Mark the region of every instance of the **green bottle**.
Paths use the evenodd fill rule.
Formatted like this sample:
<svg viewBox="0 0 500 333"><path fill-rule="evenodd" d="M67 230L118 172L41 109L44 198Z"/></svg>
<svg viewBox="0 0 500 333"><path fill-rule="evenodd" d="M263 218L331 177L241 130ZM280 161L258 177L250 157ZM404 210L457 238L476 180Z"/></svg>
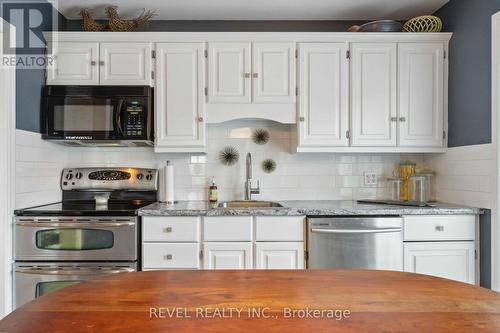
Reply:
<svg viewBox="0 0 500 333"><path fill-rule="evenodd" d="M209 189L209 193L208 198L209 196L209 202L213 204L213 203L217 203L218 199L217 186L216 186L214 177L212 177L212 181L210 186Z"/></svg>

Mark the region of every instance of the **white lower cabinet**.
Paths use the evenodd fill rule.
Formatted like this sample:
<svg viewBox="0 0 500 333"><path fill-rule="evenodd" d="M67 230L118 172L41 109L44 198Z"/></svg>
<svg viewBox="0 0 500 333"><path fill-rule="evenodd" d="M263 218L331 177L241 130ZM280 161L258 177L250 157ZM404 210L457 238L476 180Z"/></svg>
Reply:
<svg viewBox="0 0 500 333"><path fill-rule="evenodd" d="M304 242L256 242L256 269L304 269Z"/></svg>
<svg viewBox="0 0 500 333"><path fill-rule="evenodd" d="M189 217L161 216L148 216L142 218L142 270L177 269L304 269L304 216L213 216L207 217L193 216Z"/></svg>
<svg viewBox="0 0 500 333"><path fill-rule="evenodd" d="M475 285L477 279L476 272L478 265L475 245L476 215L436 215L432 216L417 215L404 217L404 271L423 274L445 278Z"/></svg>
<svg viewBox="0 0 500 333"><path fill-rule="evenodd" d="M475 284L475 250L473 241L467 241L465 242L421 242L407 243L404 245L405 259L405 271L435 276L472 284Z"/></svg>
<svg viewBox="0 0 500 333"><path fill-rule="evenodd" d="M144 269L196 269L200 268L199 251L199 243L143 243L143 260L142 265Z"/></svg>
<svg viewBox="0 0 500 333"><path fill-rule="evenodd" d="M206 269L253 269L252 246L252 242L206 242L203 246L204 261L203 268Z"/></svg>
<svg viewBox="0 0 500 333"><path fill-rule="evenodd" d="M201 236L200 229L201 217L146 216L142 218L142 270L167 269L197 269L201 268L200 244Z"/></svg>

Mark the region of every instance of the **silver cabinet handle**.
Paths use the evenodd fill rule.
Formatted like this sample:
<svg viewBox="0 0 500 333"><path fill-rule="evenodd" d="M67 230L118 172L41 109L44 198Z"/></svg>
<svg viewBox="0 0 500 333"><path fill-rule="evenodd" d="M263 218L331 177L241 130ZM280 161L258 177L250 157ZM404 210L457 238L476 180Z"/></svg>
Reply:
<svg viewBox="0 0 500 333"><path fill-rule="evenodd" d="M201 122L205 121L204 120L204 118L202 117L198 117L198 121Z"/></svg>
<svg viewBox="0 0 500 333"><path fill-rule="evenodd" d="M258 73L253 73L253 78L258 78Z"/></svg>
<svg viewBox="0 0 500 333"><path fill-rule="evenodd" d="M372 233L384 233L401 232L402 228L380 228L378 229L311 229L311 232L316 233L341 234L351 234Z"/></svg>
<svg viewBox="0 0 500 333"><path fill-rule="evenodd" d="M442 225L437 225L439 226L435 226L435 230L440 232L444 231L444 226Z"/></svg>
<svg viewBox="0 0 500 333"><path fill-rule="evenodd" d="M404 117L400 117L399 120L401 122L405 122L406 120L406 118Z"/></svg>
<svg viewBox="0 0 500 333"><path fill-rule="evenodd" d="M397 122L398 120L398 118L396 117L391 117L390 120L392 122Z"/></svg>
<svg viewBox="0 0 500 333"><path fill-rule="evenodd" d="M135 270L131 268L123 268L109 269L91 268L75 269L61 270L50 268L20 268L15 270L15 272L20 273L26 274L47 275L75 275L94 274L98 273L107 274L111 274L129 272L134 272Z"/></svg>
<svg viewBox="0 0 500 333"><path fill-rule="evenodd" d="M244 73L244 77L246 78L250 78L251 76L251 74L249 73Z"/></svg>
<svg viewBox="0 0 500 333"><path fill-rule="evenodd" d="M164 256L165 260L172 260L173 259L173 255L172 254L168 254Z"/></svg>
<svg viewBox="0 0 500 333"><path fill-rule="evenodd" d="M95 66L96 65L96 61L92 60L94 61L91 61L91 66Z"/></svg>
<svg viewBox="0 0 500 333"><path fill-rule="evenodd" d="M99 61L99 65L102 66L104 66L104 61Z"/></svg>
<svg viewBox="0 0 500 333"><path fill-rule="evenodd" d="M169 233L172 232L172 227L166 227L164 230L165 233Z"/></svg>
<svg viewBox="0 0 500 333"><path fill-rule="evenodd" d="M302 122L306 121L305 120L305 118L303 117L299 117L299 121Z"/></svg>

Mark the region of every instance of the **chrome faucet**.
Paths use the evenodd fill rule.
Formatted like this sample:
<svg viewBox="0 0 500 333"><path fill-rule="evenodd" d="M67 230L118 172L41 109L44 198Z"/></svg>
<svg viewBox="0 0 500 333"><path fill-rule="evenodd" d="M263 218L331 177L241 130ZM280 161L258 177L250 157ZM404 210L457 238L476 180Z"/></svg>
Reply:
<svg viewBox="0 0 500 333"><path fill-rule="evenodd" d="M252 187L252 158L251 153L247 153L246 160L246 171L245 192L245 200L251 200L252 193L253 194L260 194L260 185L258 180L257 182L257 186L256 188Z"/></svg>

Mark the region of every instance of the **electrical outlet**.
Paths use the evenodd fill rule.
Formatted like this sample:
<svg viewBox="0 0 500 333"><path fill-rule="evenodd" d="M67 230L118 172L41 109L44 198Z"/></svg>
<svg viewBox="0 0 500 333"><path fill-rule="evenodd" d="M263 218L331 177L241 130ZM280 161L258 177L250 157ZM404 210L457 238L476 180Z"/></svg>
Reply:
<svg viewBox="0 0 500 333"><path fill-rule="evenodd" d="M373 172L364 172L363 175L363 185L366 187L373 187L377 185L378 180L377 178L377 174Z"/></svg>

